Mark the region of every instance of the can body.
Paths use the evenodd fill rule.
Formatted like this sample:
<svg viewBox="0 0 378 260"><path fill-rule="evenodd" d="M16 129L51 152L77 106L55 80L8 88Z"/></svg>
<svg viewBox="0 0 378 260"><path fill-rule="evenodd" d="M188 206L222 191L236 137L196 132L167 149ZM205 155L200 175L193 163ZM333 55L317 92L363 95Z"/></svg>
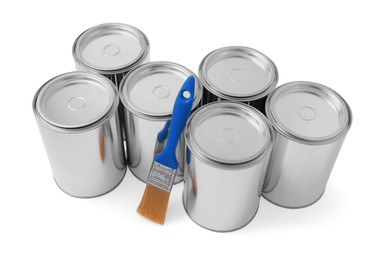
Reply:
<svg viewBox="0 0 378 260"><path fill-rule="evenodd" d="M278 81L278 71L274 63L264 54L252 48L240 46L231 46L217 49L208 54L202 61L199 67L199 76L203 85L204 91L202 105L223 100L241 102L254 107L265 115L265 104L268 94L275 88Z"/></svg>
<svg viewBox="0 0 378 260"><path fill-rule="evenodd" d="M299 143L288 139L280 134L276 132L276 140L271 157L271 161L267 173L263 196L271 202L280 206L291 208L299 208L309 206L316 202L321 197L324 192L333 167L343 143L344 139L341 139L333 143L318 145L312 145Z"/></svg>
<svg viewBox="0 0 378 260"><path fill-rule="evenodd" d="M183 204L186 211L189 216L194 222L203 227L215 231L233 231L241 228L248 224L254 217L257 212L259 206L262 188L269 156L263 161L252 167L241 169L236 169L218 168L203 162L195 156L191 156L190 162L185 165L185 174L183 196Z"/></svg>
<svg viewBox="0 0 378 260"><path fill-rule="evenodd" d="M122 180L125 174L126 168L125 160L121 136L121 130L118 115L115 115L106 122L100 126L87 132L69 133L64 133L51 129L39 121L38 124L43 141L53 173L54 178L57 184L63 191L72 196L86 198L94 197L102 195L114 189Z"/></svg>
<svg viewBox="0 0 378 260"><path fill-rule="evenodd" d="M178 93L188 76L194 75L196 79L195 88L195 97L193 105L192 112L196 110L200 105L202 94L202 87L194 73L181 65L170 62L151 62L138 67L133 71L121 82L120 98L124 107L124 111L126 126L126 139L128 163L131 172L140 180L146 183L154 159L154 155L164 148L164 143L157 143L157 134L164 128L166 122L170 120L174 102ZM174 182L175 184L183 180L184 172L184 146L185 138L182 136L176 148L176 155L179 165Z"/></svg>
<svg viewBox="0 0 378 260"><path fill-rule="evenodd" d="M241 228L248 224L254 217L258 209L268 163L274 140L273 130L269 123L259 111L242 104L230 102L218 102L200 108L189 120L185 135L187 145L185 161L185 168L183 198L183 205L188 215L195 223L209 230L222 232L233 231ZM244 155L250 152L244 149L255 141L260 148L251 152L252 157L246 161ZM203 124L207 121L213 126ZM250 135L250 131L255 132L255 135ZM201 143L196 144L196 137ZM206 150L212 153L207 155Z"/></svg>
<svg viewBox="0 0 378 260"><path fill-rule="evenodd" d="M277 205L288 208L301 208L311 205L320 199L324 192L333 167L352 122L352 115L348 104L335 91L318 83L299 81L285 84L277 88L268 98L266 106L267 115L275 130L276 140L269 164L262 195L269 201Z"/></svg>
<svg viewBox="0 0 378 260"><path fill-rule="evenodd" d="M126 166L118 112L118 100L116 88L111 82L99 75L86 72L73 72L58 76L48 82L36 93L33 103L33 108L40 132L56 183L66 193L75 197L88 198L102 195L114 189L122 180L126 171ZM109 103L104 110L99 109L94 113L93 106L101 107ZM104 86L109 87L103 92L96 92L96 89ZM112 93L110 98L103 101L106 92Z"/></svg>

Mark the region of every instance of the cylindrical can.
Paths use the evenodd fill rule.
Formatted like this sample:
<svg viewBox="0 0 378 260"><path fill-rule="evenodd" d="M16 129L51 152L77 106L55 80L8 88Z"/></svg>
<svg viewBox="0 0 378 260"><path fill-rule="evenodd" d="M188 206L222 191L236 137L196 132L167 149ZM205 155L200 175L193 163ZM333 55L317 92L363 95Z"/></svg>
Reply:
<svg viewBox="0 0 378 260"><path fill-rule="evenodd" d="M204 90L202 103L205 104L217 101L225 100L243 102L256 108L261 112L265 114L265 103L267 95L276 87L278 80L278 71L272 60L262 53L249 47L233 46L231 47L225 47L215 50L207 55L202 61L199 68L199 77L204 87Z"/></svg>
<svg viewBox="0 0 378 260"><path fill-rule="evenodd" d="M145 34L138 29L129 25L117 23L107 23L98 25L88 29L78 36L73 45L72 51L77 70L82 70L96 72L110 79L119 89L119 85L123 77L130 71L140 65L149 62L150 52L149 42ZM124 125L123 118L123 110L121 105L119 111L122 126ZM125 127L122 127L123 137L125 140Z"/></svg>
<svg viewBox="0 0 378 260"><path fill-rule="evenodd" d="M82 70L96 72L108 78L118 87L122 79L128 72L136 67L149 61L149 42L145 34L138 29L129 25L117 23L104 23L88 29L78 36L73 45L72 51L77 70Z"/></svg>
<svg viewBox="0 0 378 260"><path fill-rule="evenodd" d="M271 121L276 133L276 141L272 153L263 190L263 196L269 201L280 206L290 208L299 208L308 206L314 203L322 196L338 154L346 135L352 124L352 114L348 105L342 97L331 89L318 83L299 81L285 84L279 87L269 95L266 105L267 117Z"/></svg>
<svg viewBox="0 0 378 260"><path fill-rule="evenodd" d="M119 100L117 90L113 83L104 77L95 73L78 71L60 75L45 83L36 93L33 102L33 109L50 163L55 181L62 190L71 196L85 198L99 196L113 190L122 180L126 171L125 157L122 142L118 111Z"/></svg>
<svg viewBox="0 0 378 260"><path fill-rule="evenodd" d="M227 101L223 101L206 105L200 108L189 118L185 132L185 137L187 145L183 197L184 208L191 219L202 227L215 231L232 231L241 228L249 223L254 217L258 209L267 166L274 141L273 128L263 114L253 107L240 103Z"/></svg>
<svg viewBox="0 0 378 260"><path fill-rule="evenodd" d="M171 119L172 109L177 95L183 84L190 74L196 77L195 94L193 109L194 110L198 107L202 96L202 87L197 78L193 72L183 66L170 62L152 62L143 65L130 72L127 77L123 79L120 88L120 98L125 108L126 135L127 153L129 169L141 181L146 182L147 180L154 156L158 151L157 135L163 129L166 122ZM184 138L182 137L177 147L176 156L179 163L175 183L182 181L184 165L183 166L184 152Z"/></svg>

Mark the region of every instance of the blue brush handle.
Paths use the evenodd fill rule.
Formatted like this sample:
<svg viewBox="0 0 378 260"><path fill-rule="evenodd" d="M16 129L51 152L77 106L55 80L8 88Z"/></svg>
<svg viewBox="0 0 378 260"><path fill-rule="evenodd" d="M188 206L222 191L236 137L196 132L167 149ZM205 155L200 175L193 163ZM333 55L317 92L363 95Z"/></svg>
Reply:
<svg viewBox="0 0 378 260"><path fill-rule="evenodd" d="M178 169L178 163L176 157L176 147L191 111L194 99L195 80L194 76L189 76L184 83L177 96L174 104L170 126L168 134L168 138L164 149L162 152L155 156L154 160L170 168L174 169ZM186 98L184 95L184 91L190 94L190 96Z"/></svg>
<svg viewBox="0 0 378 260"><path fill-rule="evenodd" d="M158 133L157 138L158 142L161 142L166 138L170 124L170 120L166 121L166 122L162 130Z"/></svg>

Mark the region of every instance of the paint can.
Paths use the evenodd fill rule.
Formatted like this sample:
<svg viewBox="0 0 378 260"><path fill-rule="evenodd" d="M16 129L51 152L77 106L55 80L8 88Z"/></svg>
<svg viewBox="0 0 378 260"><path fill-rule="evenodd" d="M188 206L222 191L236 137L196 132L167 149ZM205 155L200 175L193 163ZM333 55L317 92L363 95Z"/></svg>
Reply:
<svg viewBox="0 0 378 260"><path fill-rule="evenodd" d="M233 46L229 47L224 47L213 51L206 56L202 61L199 68L199 76L204 88L202 104L206 104L217 101L225 100L243 102L256 108L261 112L265 114L265 102L268 94L276 87L278 80L278 71L272 60L262 53L252 48L239 46Z"/></svg>
<svg viewBox="0 0 378 260"><path fill-rule="evenodd" d="M171 117L174 102L179 91L189 75L193 75L196 77L195 96L192 112L198 107L202 96L202 88L197 78L193 72L181 65L170 62L152 62L143 65L132 71L128 75L122 82L120 88L120 98L125 109L126 137L128 164L130 171L141 181L146 182L154 157L158 133L163 129L165 124ZM179 163L175 184L183 180L184 142L182 137L177 147L176 156Z"/></svg>
<svg viewBox="0 0 378 260"><path fill-rule="evenodd" d="M199 225L210 230L223 232L237 230L248 224L254 217L258 209L267 166L274 141L273 129L263 114L253 107L241 103L225 101L207 104L200 108L189 118L185 132L185 137L187 145L183 197L184 208L191 219Z"/></svg>
<svg viewBox="0 0 378 260"><path fill-rule="evenodd" d="M352 124L352 113L347 103L341 96L331 89L323 85L312 82L299 81L285 84L279 87L269 95L266 105L267 116L275 129L276 141L272 153L263 192L263 196L271 202L280 206L290 208L299 208L308 206L316 202L324 192L333 167L344 140Z"/></svg>
<svg viewBox="0 0 378 260"><path fill-rule="evenodd" d="M75 197L87 198L99 196L113 190L122 180L126 171L126 166L121 134L121 127L119 122L118 107L119 102L117 90L113 83L104 77L95 73L78 71L60 75L46 82L36 93L33 102L33 109L50 163L55 181L64 192Z"/></svg>

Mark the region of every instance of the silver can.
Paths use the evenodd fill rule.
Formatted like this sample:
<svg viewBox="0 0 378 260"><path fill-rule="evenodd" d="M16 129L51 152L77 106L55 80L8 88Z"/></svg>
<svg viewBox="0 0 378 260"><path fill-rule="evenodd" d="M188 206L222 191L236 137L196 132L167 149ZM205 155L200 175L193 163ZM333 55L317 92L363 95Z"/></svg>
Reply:
<svg viewBox="0 0 378 260"><path fill-rule="evenodd" d="M268 169L263 195L269 201L280 206L290 208L299 208L308 206L316 202L324 192L333 167L346 135L352 124L352 114L348 105L342 97L331 89L318 83L298 81L282 85L269 95L266 105L267 117L272 123L276 133L276 139Z"/></svg>
<svg viewBox="0 0 378 260"><path fill-rule="evenodd" d="M200 226L215 231L232 231L241 228L249 223L254 217L258 209L267 167L274 140L273 129L263 114L253 107L238 102L221 101L201 107L189 118L185 132L185 137L187 146L183 198L184 208L191 219Z"/></svg>
<svg viewBox="0 0 378 260"><path fill-rule="evenodd" d="M33 102L33 109L50 163L55 181L62 190L71 196L85 198L100 196L114 189L122 180L126 171L125 159L121 135L121 129L117 109L119 102L117 90L112 82L100 75L89 72L70 72L56 77L45 83L36 93Z"/></svg>
<svg viewBox="0 0 378 260"><path fill-rule="evenodd" d="M196 77L195 94L193 109L194 111L198 106L202 96L202 88L197 78L193 72L183 66L170 62L152 62L143 65L132 71L128 75L122 82L120 88L120 98L125 108L126 135L127 153L129 169L141 181L146 182L156 152L157 135L164 127L166 122L170 120L175 99L184 82L190 74ZM184 138L181 138L177 147L176 154L179 164L175 184L183 180L184 158Z"/></svg>
<svg viewBox="0 0 378 260"><path fill-rule="evenodd" d="M72 51L77 70L82 70L96 72L108 78L118 87L123 77L131 70L136 67L149 61L149 53L150 49L149 42L145 34L138 29L129 25L117 23L104 23L88 29L78 36L73 45Z"/></svg>
<svg viewBox="0 0 378 260"><path fill-rule="evenodd" d="M119 85L124 76L130 71L140 65L149 62L150 54L150 49L149 42L145 34L138 29L129 25L117 23L108 23L95 26L83 32L75 41L73 45L72 51L77 70L84 70L98 73L110 79L119 89ZM124 126L123 117L124 119L122 106L119 106L119 112L122 126ZM125 127L122 127L123 139L125 139Z"/></svg>
<svg viewBox="0 0 378 260"><path fill-rule="evenodd" d="M268 94L276 87L278 80L278 71L274 63L267 56L260 52L248 47L235 46L231 47L226 47L215 50L207 55L202 61L199 68L199 77L204 87L204 91L202 103L205 104L217 101L225 100L242 102L247 104L253 106L265 114L265 102Z"/></svg>

